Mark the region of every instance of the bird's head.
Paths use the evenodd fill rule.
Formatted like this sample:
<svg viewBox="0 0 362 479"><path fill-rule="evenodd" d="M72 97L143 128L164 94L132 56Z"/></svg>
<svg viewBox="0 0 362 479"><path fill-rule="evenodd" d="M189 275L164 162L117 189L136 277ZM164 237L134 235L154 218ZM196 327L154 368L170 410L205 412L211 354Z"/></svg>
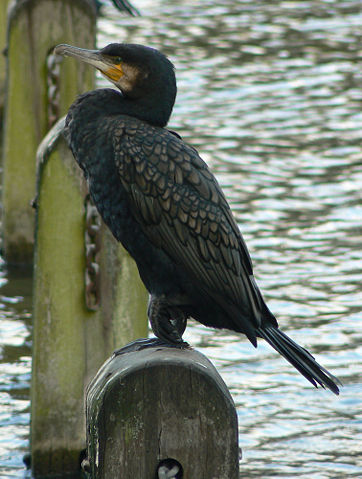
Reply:
<svg viewBox="0 0 362 479"><path fill-rule="evenodd" d="M122 92L126 99L143 103L144 107L154 107L153 102L158 101L157 107L164 110L163 114L167 116L166 124L171 113L176 98L176 82L173 64L167 58L164 54L153 48L135 44L112 43L99 50L88 50L69 45L63 44L56 46L54 52L59 55L70 56L89 64L97 69Z"/></svg>

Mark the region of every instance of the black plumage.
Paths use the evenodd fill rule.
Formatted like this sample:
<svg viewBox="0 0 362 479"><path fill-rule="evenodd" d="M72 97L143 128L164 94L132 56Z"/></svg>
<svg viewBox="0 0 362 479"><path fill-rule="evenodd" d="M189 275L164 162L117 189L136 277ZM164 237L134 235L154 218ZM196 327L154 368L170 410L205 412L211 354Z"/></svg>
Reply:
<svg viewBox="0 0 362 479"><path fill-rule="evenodd" d="M120 11L126 12L127 13L132 16L139 16L140 14L138 10L127 0L112 0L113 5ZM103 5L102 0L94 0L97 11L98 13Z"/></svg>
<svg viewBox="0 0 362 479"><path fill-rule="evenodd" d="M266 305L253 277L252 263L246 246L223 193L215 178L196 150L187 144L176 134L165 128L172 111L176 95L176 82L173 66L167 58L156 50L144 46L128 44L112 44L98 51L85 50L65 45L56 46L56 53L75 57L96 67L119 88L120 92L113 89L99 89L80 96L71 107L66 120L65 137L88 182L90 194L102 217L117 240L121 242L135 260L142 280L151 295L148 314L154 332L160 339L181 344L187 317L192 317L205 325L244 333L256 347L258 337L263 338L282 355L315 386L320 385L338 394L337 380L314 360L310 354L279 330L277 321Z"/></svg>

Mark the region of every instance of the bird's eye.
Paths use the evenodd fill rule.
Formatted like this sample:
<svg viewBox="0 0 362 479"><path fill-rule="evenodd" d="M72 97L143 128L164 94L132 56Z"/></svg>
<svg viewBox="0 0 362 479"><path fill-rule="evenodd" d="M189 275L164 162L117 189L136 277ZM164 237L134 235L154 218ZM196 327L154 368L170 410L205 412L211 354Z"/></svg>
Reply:
<svg viewBox="0 0 362 479"><path fill-rule="evenodd" d="M116 64L120 64L122 62L122 58L118 56L114 58L114 61Z"/></svg>

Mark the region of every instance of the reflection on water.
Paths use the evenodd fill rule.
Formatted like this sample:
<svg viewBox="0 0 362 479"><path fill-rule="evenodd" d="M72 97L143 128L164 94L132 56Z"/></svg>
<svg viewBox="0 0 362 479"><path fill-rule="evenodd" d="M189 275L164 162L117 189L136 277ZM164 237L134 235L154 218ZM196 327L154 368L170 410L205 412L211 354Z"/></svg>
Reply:
<svg viewBox="0 0 362 479"><path fill-rule="evenodd" d="M195 146L217 175L226 192L254 259L256 275L271 308L290 335L317 355L320 362L340 378L345 385L339 399L324 391L315 390L287 363L262 342L256 350L244 339L227 332L209 330L197 324L190 324L186 338L214 361L230 388L238 408L241 446L243 450L240 477L285 478L349 478L362 476L361 445L361 336L359 331L361 298L359 287L361 280L361 209L362 165L361 142L361 40L362 9L359 1L256 2L248 1L134 0L144 17L131 19L122 16L109 6L99 24L99 46L114 41L145 43L161 49L171 57L177 68L179 93L170 126ZM3 379L0 388L0 412L3 424L0 445L0 476L21 477L21 455L26 445L28 417L29 349L27 287L5 273L14 291L2 295L0 325Z"/></svg>
<svg viewBox="0 0 362 479"><path fill-rule="evenodd" d="M15 477L24 477L22 458L28 449L29 419L30 419L29 394L31 359L31 296L32 284L30 271L20 270L5 271L4 263L1 261L0 288L0 474L0 478Z"/></svg>

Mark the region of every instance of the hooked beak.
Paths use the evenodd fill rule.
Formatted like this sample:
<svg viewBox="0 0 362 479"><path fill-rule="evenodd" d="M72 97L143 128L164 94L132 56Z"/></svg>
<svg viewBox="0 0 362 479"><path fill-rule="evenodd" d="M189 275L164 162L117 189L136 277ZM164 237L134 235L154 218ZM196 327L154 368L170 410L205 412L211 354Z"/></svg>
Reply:
<svg viewBox="0 0 362 479"><path fill-rule="evenodd" d="M120 63L116 63L108 56L103 54L98 50L89 50L65 44L60 44L54 48L54 54L73 57L79 60L89 64L96 68L109 79L113 82L118 82L123 75L123 71Z"/></svg>

